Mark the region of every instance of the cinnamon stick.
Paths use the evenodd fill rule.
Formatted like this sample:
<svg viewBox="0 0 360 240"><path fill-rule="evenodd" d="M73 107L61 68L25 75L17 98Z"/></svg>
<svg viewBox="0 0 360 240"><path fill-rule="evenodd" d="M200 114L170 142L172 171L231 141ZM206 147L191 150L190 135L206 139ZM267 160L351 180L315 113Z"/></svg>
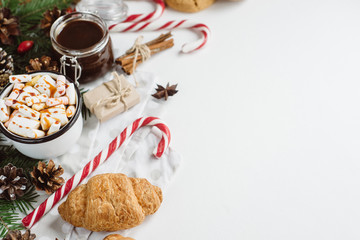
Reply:
<svg viewBox="0 0 360 240"><path fill-rule="evenodd" d="M171 39L163 43L161 43L155 44L151 46L149 46L149 48L151 51L151 55L155 54L156 53L172 47L174 45L173 43L173 39ZM130 62L133 62L134 56L135 58L135 53L130 53L130 54L122 56L116 59L116 62L120 64L120 65L124 65ZM138 55L137 57L137 61L142 61L142 56Z"/></svg>
<svg viewBox="0 0 360 240"><path fill-rule="evenodd" d="M161 34L160 36L155 39L144 44L149 47L151 56L156 53L163 51L174 46L174 42L172 38L168 40L168 38L173 37L172 36L171 32L165 34ZM132 52L128 53L127 53L117 58L116 58L115 62L120 65L121 65L125 73L130 74L129 75L133 73L134 68L133 64L134 64L135 51ZM135 68L141 63L143 62L143 59L141 55L138 55L136 59L135 66Z"/></svg>

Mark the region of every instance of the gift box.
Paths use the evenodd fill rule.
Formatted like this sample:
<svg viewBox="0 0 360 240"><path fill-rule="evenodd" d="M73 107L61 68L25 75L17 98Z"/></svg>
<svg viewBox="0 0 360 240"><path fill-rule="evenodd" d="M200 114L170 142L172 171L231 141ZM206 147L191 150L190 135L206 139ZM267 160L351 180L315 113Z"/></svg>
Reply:
<svg viewBox="0 0 360 240"><path fill-rule="evenodd" d="M99 86L87 92L83 95L85 106L101 121L99 122L104 122L117 115L127 110L140 102L140 95L136 91L134 87L129 83L123 75L118 75L117 73L113 73L114 79Z"/></svg>

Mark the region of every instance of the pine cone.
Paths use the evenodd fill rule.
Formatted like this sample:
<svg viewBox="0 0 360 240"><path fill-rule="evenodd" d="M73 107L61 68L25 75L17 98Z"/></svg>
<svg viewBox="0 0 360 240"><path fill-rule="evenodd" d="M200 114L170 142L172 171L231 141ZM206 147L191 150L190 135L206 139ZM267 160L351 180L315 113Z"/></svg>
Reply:
<svg viewBox="0 0 360 240"><path fill-rule="evenodd" d="M0 199L4 198L7 200L14 200L18 197L20 197L24 195L24 191L26 190L28 181L26 179L22 168L17 168L10 163L9 164L4 167L5 168L0 168Z"/></svg>
<svg viewBox="0 0 360 240"><path fill-rule="evenodd" d="M32 181L35 186L37 190L43 190L48 194L50 194L54 192L61 187L61 185L65 182L63 178L59 176L64 173L64 171L60 164L58 168L56 168L54 163L51 159L47 165L43 162L39 161L37 167L34 167L34 169L31 173L32 179L33 177Z"/></svg>
<svg viewBox="0 0 360 240"><path fill-rule="evenodd" d="M11 13L10 9L6 8L0 8L0 39L2 43L8 45L13 44L14 40L14 36L18 36L20 35L19 22L17 17L11 15Z"/></svg>
<svg viewBox="0 0 360 240"><path fill-rule="evenodd" d="M30 72L43 70L54 71L59 72L58 62L56 61L51 61L51 57L47 56L43 56L40 58L30 59L29 63L30 65L25 67L25 68L28 73Z"/></svg>
<svg viewBox="0 0 360 240"><path fill-rule="evenodd" d="M41 21L40 28L44 30L47 36L51 35L50 34L50 30L53 23L61 16L66 14L66 10L60 10L56 7L53 8L55 9L49 10L48 10L44 13L43 14L44 18Z"/></svg>
<svg viewBox="0 0 360 240"><path fill-rule="evenodd" d="M11 75L14 70L13 60L12 56L7 54L7 52L0 47L0 90L7 84L9 80L9 76Z"/></svg>
<svg viewBox="0 0 360 240"><path fill-rule="evenodd" d="M29 229L27 229L23 235L20 230L10 230L7 234L3 239L4 240L34 240L36 237L36 235L31 233Z"/></svg>

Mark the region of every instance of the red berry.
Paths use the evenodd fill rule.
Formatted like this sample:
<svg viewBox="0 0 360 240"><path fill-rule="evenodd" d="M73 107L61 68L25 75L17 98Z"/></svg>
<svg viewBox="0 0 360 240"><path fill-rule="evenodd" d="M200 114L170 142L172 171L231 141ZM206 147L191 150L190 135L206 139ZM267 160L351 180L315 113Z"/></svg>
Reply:
<svg viewBox="0 0 360 240"><path fill-rule="evenodd" d="M69 6L66 10L66 14L70 14L69 13L75 12L75 9L70 7Z"/></svg>
<svg viewBox="0 0 360 240"><path fill-rule="evenodd" d="M22 42L21 42L18 47L17 50L18 53L21 54L26 52L30 50L33 46L34 42L29 40L27 40Z"/></svg>

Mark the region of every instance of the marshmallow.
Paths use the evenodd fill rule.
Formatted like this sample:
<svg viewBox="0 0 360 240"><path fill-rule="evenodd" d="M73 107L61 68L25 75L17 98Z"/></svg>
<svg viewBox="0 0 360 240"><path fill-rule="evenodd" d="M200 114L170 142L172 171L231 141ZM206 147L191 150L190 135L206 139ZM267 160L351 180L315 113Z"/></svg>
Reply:
<svg viewBox="0 0 360 240"><path fill-rule="evenodd" d="M56 81L49 75L38 75L32 78L30 75L13 75L11 81L15 84L8 97L0 100L0 121L2 121L9 131L22 137L37 138L53 134L58 131L69 122L69 118L73 117L76 111L76 107L77 95L75 87L73 83L69 83L64 76L57 77Z"/></svg>
<svg viewBox="0 0 360 240"><path fill-rule="evenodd" d="M19 102L18 103L15 99L15 103L10 107L17 110L18 110L20 106L25 106L25 105Z"/></svg>
<svg viewBox="0 0 360 240"><path fill-rule="evenodd" d="M9 127L7 126L9 125L11 120L15 117L15 115L19 113L19 111L18 110L14 110L11 114L8 121L7 120L4 124L5 127Z"/></svg>
<svg viewBox="0 0 360 240"><path fill-rule="evenodd" d="M37 110L35 111L40 111L46 108L46 103L35 103L32 105L32 109Z"/></svg>
<svg viewBox="0 0 360 240"><path fill-rule="evenodd" d="M45 132L41 130L32 129L34 135L32 136L35 136L30 138L40 138L44 136L45 136Z"/></svg>
<svg viewBox="0 0 360 240"><path fill-rule="evenodd" d="M29 138L37 138L45 136L45 132L40 130L34 129L28 127L24 127L18 124L13 121L11 121L8 127L8 129L9 131L21 136Z"/></svg>
<svg viewBox="0 0 360 240"><path fill-rule="evenodd" d="M25 85L21 83L15 82L14 85L13 89L9 96L7 98L5 102L5 103L7 106L11 106L14 102L13 100L17 99L18 95L19 97L20 92L24 87Z"/></svg>
<svg viewBox="0 0 360 240"><path fill-rule="evenodd" d="M46 102L46 105L50 107L53 106L59 105L62 104L66 105L70 102L69 101L68 97L64 96L65 97L53 98L48 98Z"/></svg>
<svg viewBox="0 0 360 240"><path fill-rule="evenodd" d="M25 101L28 106L31 106L36 103L44 103L46 102L48 98L46 94L43 94L35 96L27 97Z"/></svg>
<svg viewBox="0 0 360 240"><path fill-rule="evenodd" d="M65 105L62 104L49 108L43 110L39 113L57 113L59 111L64 111L64 113L66 109Z"/></svg>
<svg viewBox="0 0 360 240"><path fill-rule="evenodd" d="M32 97L27 97L25 101L27 106L31 107L34 103L40 103L40 99L36 96L30 96Z"/></svg>
<svg viewBox="0 0 360 240"><path fill-rule="evenodd" d="M32 80L30 79L32 79L30 75L24 74L22 75L11 75L9 78L10 83L15 83L28 82Z"/></svg>
<svg viewBox="0 0 360 240"><path fill-rule="evenodd" d="M24 116L23 114L19 113L12 118L11 122L14 122L20 126L24 127L28 127L32 129L38 129L40 126L40 121L29 118Z"/></svg>
<svg viewBox="0 0 360 240"><path fill-rule="evenodd" d="M30 86L26 86L22 89L22 93L20 93L20 94L16 100L21 103L27 104L26 103L26 98L36 96L40 94L37 90Z"/></svg>
<svg viewBox="0 0 360 240"><path fill-rule="evenodd" d="M46 131L47 130L49 129L51 125L57 121L57 120L53 118L48 114L44 114L43 116L42 114L40 121L42 129Z"/></svg>
<svg viewBox="0 0 360 240"><path fill-rule="evenodd" d="M56 83L56 86L57 90L55 94L54 95L55 98L57 98L64 95L66 90L66 78L63 76L58 76Z"/></svg>
<svg viewBox="0 0 360 240"><path fill-rule="evenodd" d="M20 110L18 111L24 115L24 116L34 119L38 120L40 117L40 112L34 110L25 105L21 105L23 106L19 106L18 110Z"/></svg>
<svg viewBox="0 0 360 240"><path fill-rule="evenodd" d="M55 86L56 86L54 79L53 79L48 75L43 75L36 83L34 86L34 88L40 92L40 93L45 94L49 97L52 97L56 91L57 90Z"/></svg>
<svg viewBox="0 0 360 240"><path fill-rule="evenodd" d="M71 84L68 84L68 86L66 90L66 96L67 96L69 100L69 104L71 105L75 105L76 103L76 93L75 88L73 83L69 83Z"/></svg>
<svg viewBox="0 0 360 240"><path fill-rule="evenodd" d="M5 101L2 99L0 99L0 120L1 122L5 122L9 120L10 113L9 108L9 107L5 105Z"/></svg>
<svg viewBox="0 0 360 240"><path fill-rule="evenodd" d="M17 99L11 101L13 101L13 102L11 106L12 106L17 102L21 103L22 104L26 104L26 98L31 97L30 93L26 92L22 92L22 94L21 92ZM12 99L7 99L10 100Z"/></svg>
<svg viewBox="0 0 360 240"><path fill-rule="evenodd" d="M71 105L67 107L66 112L67 117L70 118L74 115L76 110L75 106Z"/></svg>
<svg viewBox="0 0 360 240"><path fill-rule="evenodd" d="M64 105L59 105L57 106L43 110L41 112L41 117L46 116L48 116L55 119L56 120L60 121L61 125L62 126L68 123L69 121L66 115L66 110ZM42 128L45 130L47 129ZM50 126L52 124L51 122Z"/></svg>
<svg viewBox="0 0 360 240"><path fill-rule="evenodd" d="M41 75L36 75L38 76L33 77L31 81L26 83L26 86L34 86L39 79L40 79Z"/></svg>
<svg viewBox="0 0 360 240"><path fill-rule="evenodd" d="M61 127L60 121L55 121L50 127L47 133L47 135L50 135L60 130L60 125Z"/></svg>
<svg viewBox="0 0 360 240"><path fill-rule="evenodd" d="M33 96L41 94L39 91L34 88L30 86L25 86L23 89L24 92L28 92L31 96Z"/></svg>

